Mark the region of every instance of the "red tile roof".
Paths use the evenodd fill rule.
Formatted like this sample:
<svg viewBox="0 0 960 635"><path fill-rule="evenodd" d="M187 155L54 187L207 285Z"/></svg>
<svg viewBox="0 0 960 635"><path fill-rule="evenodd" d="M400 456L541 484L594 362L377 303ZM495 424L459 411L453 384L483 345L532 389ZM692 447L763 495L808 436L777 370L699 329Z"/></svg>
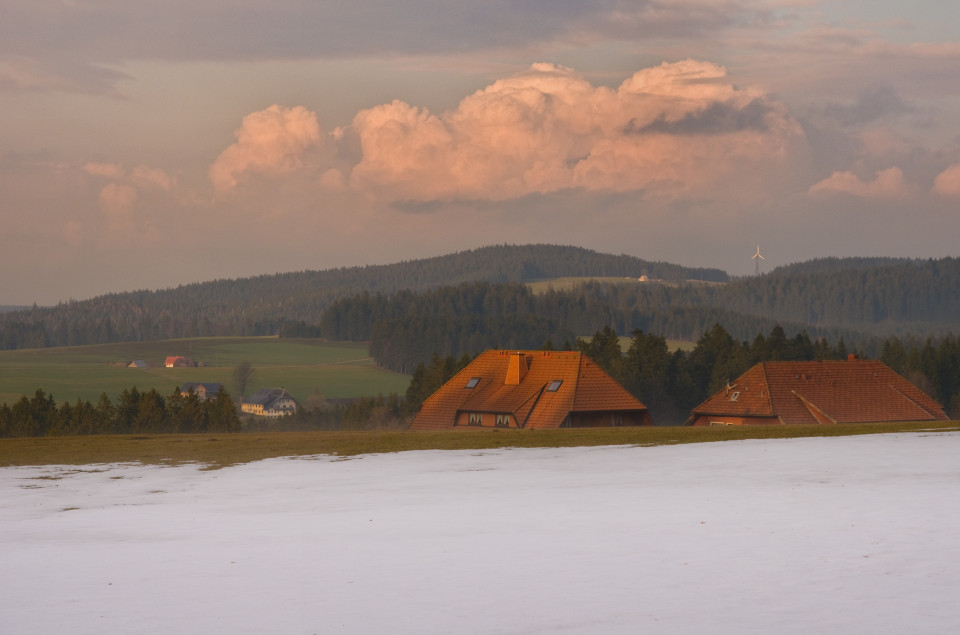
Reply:
<svg viewBox="0 0 960 635"><path fill-rule="evenodd" d="M411 425L411 430L452 428L461 413L482 413L490 416L511 415L511 427L534 428L559 428L571 413L634 413L649 424L646 407L588 358L579 352L487 350L426 400ZM474 377L477 381L473 388L466 387ZM560 382L553 390L549 390L553 382ZM521 360L526 362L525 373L522 366ZM517 371L521 376L515 385Z"/></svg>
<svg viewBox="0 0 960 635"><path fill-rule="evenodd" d="M759 363L693 410L693 417L774 418L785 424L945 420L947 416L936 401L881 362L855 359L846 361L774 362Z"/></svg>

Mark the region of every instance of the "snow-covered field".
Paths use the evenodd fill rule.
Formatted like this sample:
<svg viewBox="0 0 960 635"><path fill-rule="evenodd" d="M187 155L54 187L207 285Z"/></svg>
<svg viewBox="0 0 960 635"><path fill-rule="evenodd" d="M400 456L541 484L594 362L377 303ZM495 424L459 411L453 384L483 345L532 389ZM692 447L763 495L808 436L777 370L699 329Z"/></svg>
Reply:
<svg viewBox="0 0 960 635"><path fill-rule="evenodd" d="M932 432L855 437L732 442L673 446L411 452L340 460L329 457L269 460L213 471L197 467L115 466L0 468L0 633L669 633L960 633L960 432Z"/></svg>

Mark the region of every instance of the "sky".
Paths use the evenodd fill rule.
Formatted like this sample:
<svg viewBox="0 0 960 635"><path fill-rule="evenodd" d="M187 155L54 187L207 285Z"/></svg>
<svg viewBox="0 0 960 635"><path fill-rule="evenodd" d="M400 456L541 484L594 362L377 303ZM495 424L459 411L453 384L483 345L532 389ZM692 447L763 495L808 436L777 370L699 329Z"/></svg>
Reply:
<svg viewBox="0 0 960 635"><path fill-rule="evenodd" d="M0 0L0 304L50 304L108 293L281 272L397 262L497 244L554 243L751 275L758 244L767 269L812 258L854 256L939 257L960 256L960 5L941 1L766 0L594 1L550 0L248 1Z"/></svg>
<svg viewBox="0 0 960 635"><path fill-rule="evenodd" d="M0 468L0 630L6 635L48 634L373 633L593 634L598 633L958 633L960 494L960 432L923 433L723 442L667 446L430 451L344 457L321 456L271 459L212 471L196 465L107 464Z"/></svg>

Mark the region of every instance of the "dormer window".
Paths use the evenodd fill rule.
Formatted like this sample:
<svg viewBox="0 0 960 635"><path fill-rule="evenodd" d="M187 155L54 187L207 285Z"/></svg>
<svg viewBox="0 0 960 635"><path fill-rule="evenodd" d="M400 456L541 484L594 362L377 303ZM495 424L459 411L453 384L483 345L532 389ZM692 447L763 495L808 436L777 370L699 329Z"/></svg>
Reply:
<svg viewBox="0 0 960 635"><path fill-rule="evenodd" d="M464 387L468 389L472 389L476 387L479 383L481 379L480 377L471 377L468 381Z"/></svg>
<svg viewBox="0 0 960 635"><path fill-rule="evenodd" d="M552 380L546 388L546 392L557 392L562 384L564 380Z"/></svg>

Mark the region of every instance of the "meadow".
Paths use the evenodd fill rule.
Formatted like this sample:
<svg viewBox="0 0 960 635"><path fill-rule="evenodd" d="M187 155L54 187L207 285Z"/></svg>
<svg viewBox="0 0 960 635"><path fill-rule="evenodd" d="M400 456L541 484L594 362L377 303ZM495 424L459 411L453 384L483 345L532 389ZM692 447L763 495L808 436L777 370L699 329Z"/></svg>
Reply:
<svg viewBox="0 0 960 635"><path fill-rule="evenodd" d="M866 435L904 432L939 433L960 430L957 421L922 422L817 426L751 426L718 428L702 427L658 427L545 430L465 430L430 432L411 432L400 430L354 431L261 432L226 434L177 434L38 437L0 439L0 467L50 465L86 465L120 463L136 463L160 465L199 464L208 470L272 458L324 455L344 457L423 450L487 450L501 448L543 448L617 446L654 446L743 440Z"/></svg>
<svg viewBox="0 0 960 635"><path fill-rule="evenodd" d="M248 393L262 387L284 387L301 402L316 394L328 399L405 393L410 377L378 368L368 354L366 345L361 343L328 342L310 339L281 339L273 337L233 338L225 337L122 343L88 346L0 351L0 402L12 403L24 395L31 396L40 388L59 403L81 399L95 403L104 391L112 400L125 389L135 386L142 391L154 388L165 396L185 382L220 382L230 390L234 368L242 361L251 361L256 371ZM189 368L164 368L164 358L175 355L192 358L203 366ZM132 360L144 360L148 368L127 368Z"/></svg>

